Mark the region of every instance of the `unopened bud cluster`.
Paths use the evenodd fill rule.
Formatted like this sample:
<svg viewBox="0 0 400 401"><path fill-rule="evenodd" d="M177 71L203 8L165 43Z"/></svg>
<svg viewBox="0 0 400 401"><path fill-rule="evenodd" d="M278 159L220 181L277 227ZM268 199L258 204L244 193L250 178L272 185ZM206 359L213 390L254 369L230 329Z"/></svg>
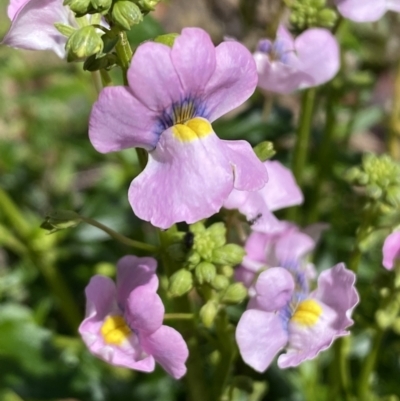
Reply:
<svg viewBox="0 0 400 401"><path fill-rule="evenodd" d="M364 187L366 196L374 203L379 203L383 208L396 209L400 206L400 164L396 163L390 156L386 155L379 156L371 154L368 154L363 157L362 165L359 167L355 167L348 171L346 175L347 180L352 184Z"/></svg>
<svg viewBox="0 0 400 401"><path fill-rule="evenodd" d="M169 246L167 250L169 256L178 262L182 262L182 267L171 276L169 282L169 293L173 296L182 296L195 286L207 300L200 312L200 316L205 326L209 328L218 312L219 303L232 304L242 302L247 297L247 290L242 283L233 283L234 266L241 262L245 254L244 250L240 245L226 243L226 226L222 223L215 223L207 228L200 222L192 225L189 232L182 235L180 241Z"/></svg>
<svg viewBox="0 0 400 401"><path fill-rule="evenodd" d="M309 27L313 27L318 26L330 28L335 25L337 18L336 12L332 9L326 7L326 0L295 0L287 2L291 10L290 21L292 24L300 29L305 29Z"/></svg>

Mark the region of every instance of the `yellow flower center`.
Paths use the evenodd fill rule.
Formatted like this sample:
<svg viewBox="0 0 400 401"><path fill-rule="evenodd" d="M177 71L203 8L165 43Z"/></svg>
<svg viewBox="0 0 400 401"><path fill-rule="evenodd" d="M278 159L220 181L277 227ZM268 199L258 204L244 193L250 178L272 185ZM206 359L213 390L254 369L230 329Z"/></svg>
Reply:
<svg viewBox="0 0 400 401"><path fill-rule="evenodd" d="M322 307L316 301L311 299L307 299L299 304L296 310L291 319L294 322L306 326L312 326L316 324L322 312Z"/></svg>
<svg viewBox="0 0 400 401"><path fill-rule="evenodd" d="M125 321L122 316L108 316L104 322L100 330L103 337L105 343L109 344L120 345L127 339L131 332L130 328L127 326Z"/></svg>
<svg viewBox="0 0 400 401"><path fill-rule="evenodd" d="M207 120L198 117L189 120L182 124L175 124L172 129L174 135L179 141L183 142L187 142L195 140L199 138L205 137L213 132L211 125Z"/></svg>

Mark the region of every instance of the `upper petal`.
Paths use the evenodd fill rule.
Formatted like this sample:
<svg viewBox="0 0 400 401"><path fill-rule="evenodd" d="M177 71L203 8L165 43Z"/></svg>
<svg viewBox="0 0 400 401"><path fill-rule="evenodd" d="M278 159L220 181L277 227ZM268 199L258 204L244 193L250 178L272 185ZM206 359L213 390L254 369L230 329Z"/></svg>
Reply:
<svg viewBox="0 0 400 401"><path fill-rule="evenodd" d="M297 37L295 41L295 45L298 58L298 63L297 68L312 77L314 83L311 85L307 83L302 83L301 88L320 85L332 79L337 73L340 67L340 55L339 46L335 37L331 32L325 29L317 28L313 28L307 30Z"/></svg>
<svg viewBox="0 0 400 401"><path fill-rule="evenodd" d="M204 89L204 97L207 113L207 117L211 122L242 104L251 96L255 89L257 84L257 73L255 64L251 54L246 47L239 43L234 41L220 43L215 49L216 61L216 68L211 78Z"/></svg>
<svg viewBox="0 0 400 401"><path fill-rule="evenodd" d="M290 169L287 168L277 161L266 161L264 164L268 172L268 183L260 191L261 194L269 210L274 211L291 206L297 205L302 203L304 199L301 190L296 182L293 174Z"/></svg>
<svg viewBox="0 0 400 401"><path fill-rule="evenodd" d="M157 122L157 114L146 107L142 103L136 99L127 87L117 86L115 87L107 87L102 90L97 101L93 106L89 122L89 137L92 144L97 151L104 153L121 150L132 147L142 147L148 150L153 149L157 144L159 137Z"/></svg>
<svg viewBox="0 0 400 401"><path fill-rule="evenodd" d="M389 10L397 12L400 12L400 0L386 0L386 8Z"/></svg>
<svg viewBox="0 0 400 401"><path fill-rule="evenodd" d="M8 17L11 19L9 20L13 20L18 11L27 3L32 0L10 0L7 10Z"/></svg>
<svg viewBox="0 0 400 401"><path fill-rule="evenodd" d="M376 21L383 16L387 9L386 0L362 0L364 1L356 0L336 0L337 6L339 11L344 17L352 20L358 22L365 22Z"/></svg>
<svg viewBox="0 0 400 401"><path fill-rule="evenodd" d="M234 170L234 188L243 191L254 191L260 189L265 186L265 185L268 180L268 174L262 163L255 154L249 143L243 140L229 141L225 140L221 142L226 146L227 156Z"/></svg>
<svg viewBox="0 0 400 401"><path fill-rule="evenodd" d="M170 128L162 133L160 140L155 150L149 153L149 161L143 172L132 182L129 192L129 199L134 211L139 218L150 222L157 227L166 228L177 222L184 221L190 224L202 219L209 217L219 211L232 189L234 181L232 167L229 160L231 152L224 143L212 132L204 137L186 141L179 140L174 133L174 128Z"/></svg>
<svg viewBox="0 0 400 401"><path fill-rule="evenodd" d="M277 241L275 247L275 253L276 257L280 264L286 266L289 264L296 263L306 256L306 254L312 251L315 247L315 243L312 238L307 235L296 230L289 230L288 232L283 234Z"/></svg>
<svg viewBox="0 0 400 401"><path fill-rule="evenodd" d="M159 112L168 109L171 105L184 99L189 94L185 92L171 58L171 47L162 44L153 42L146 42L138 47L132 59L127 75L130 88L134 96L148 109Z"/></svg>
<svg viewBox="0 0 400 401"><path fill-rule="evenodd" d="M242 315L238 323L236 331L236 339L240 353L245 363L254 369L259 372L265 371L279 351L286 345L288 338L286 331L283 328L283 324L281 318L277 314L255 310L247 310Z"/></svg>
<svg viewBox="0 0 400 401"><path fill-rule="evenodd" d="M180 333L168 326L163 325L155 332L150 335L142 337L141 342L146 352L152 355L155 359L170 375L176 379L180 379L186 372L186 368L185 364L188 357L189 353L186 343Z"/></svg>
<svg viewBox="0 0 400 401"><path fill-rule="evenodd" d="M137 257L133 255L127 255L120 259L117 264L117 298L118 304L122 307L124 306L131 292L137 288L141 287L145 287L149 289L153 292L156 292L158 285L158 279L155 273L157 266L157 262L154 258L148 257Z"/></svg>
<svg viewBox="0 0 400 401"><path fill-rule="evenodd" d="M383 260L382 262L384 267L389 270L393 269L394 263L396 259L400 259L400 231L398 231L390 234L385 240L383 247Z"/></svg>
<svg viewBox="0 0 400 401"><path fill-rule="evenodd" d="M165 309L161 299L155 292L156 291L144 285L133 290L129 295L125 303L125 307L124 316L126 321L131 329L137 332L152 333L161 327L163 321Z"/></svg>
<svg viewBox="0 0 400 401"><path fill-rule="evenodd" d="M11 26L2 43L12 47L33 50L52 50L62 59L65 55L65 44L67 39L55 28L54 23L61 23L69 25L69 13L60 0L30 0L17 10L14 6L11 8L10 15L15 15Z"/></svg>
<svg viewBox="0 0 400 401"><path fill-rule="evenodd" d="M185 28L179 36L175 39L171 54L172 61L184 89L187 94L196 95L201 95L205 87L216 68L216 61L215 48L208 33L199 28Z"/></svg>

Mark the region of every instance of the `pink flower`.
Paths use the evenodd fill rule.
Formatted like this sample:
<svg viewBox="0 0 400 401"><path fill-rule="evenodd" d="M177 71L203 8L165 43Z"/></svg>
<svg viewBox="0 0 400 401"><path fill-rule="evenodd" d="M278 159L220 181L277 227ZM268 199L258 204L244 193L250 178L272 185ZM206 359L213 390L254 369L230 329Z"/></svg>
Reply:
<svg viewBox="0 0 400 401"><path fill-rule="evenodd" d="M226 201L224 203L224 207L228 209L238 209L241 213L245 215L253 231L261 232L267 234L274 234L287 229L287 223L279 221L271 212L303 203L303 195L295 180L294 176L290 170L277 161L265 161L264 165L268 173L268 182L263 188L258 191L249 192L245 191L233 190Z"/></svg>
<svg viewBox="0 0 400 401"><path fill-rule="evenodd" d="M176 38L172 48L159 43L149 42L143 44L137 49L128 71L128 87L110 87L103 89L90 117L89 134L93 146L99 151L105 153L132 147L140 147L149 151L149 160L144 170L132 183L129 190L129 200L134 211L138 217L162 228L167 228L179 221L192 223L217 213L233 189L252 191L262 188L267 180L266 170L246 141L226 141L218 139L211 126L211 122L244 102L254 91L257 81L257 76L254 60L246 48L237 42L224 42L215 48L206 32L198 28L187 28Z"/></svg>
<svg viewBox="0 0 400 401"><path fill-rule="evenodd" d="M379 20L387 11L391 11L400 12L400 0L335 0L339 11L344 17L357 22L370 22Z"/></svg>
<svg viewBox="0 0 400 401"><path fill-rule="evenodd" d="M246 363L257 371L264 372L281 349L286 348L286 352L278 357L278 367L283 368L296 366L304 361L315 358L320 352L328 348L336 338L348 334L347 328L354 323L350 316L359 299L355 286L355 277L354 273L346 269L343 263L321 273L318 279L318 288L309 294L307 280L301 268L289 270L281 267L271 268L260 274L255 286L257 294L257 306L250 306L239 321L236 332L236 338L241 356Z"/></svg>
<svg viewBox="0 0 400 401"><path fill-rule="evenodd" d="M162 325L164 314L164 307L160 298L156 293L158 286L158 279L155 273L157 260L148 257L140 258L133 256L126 256L117 263L117 280L116 285L108 277L97 275L92 278L86 289L87 304L86 309L86 317L80 326L79 331L91 353L111 364L146 372L154 371L156 361L172 376L176 379L181 378L186 372L185 362L188 356L188 349L181 335L173 328Z"/></svg>
<svg viewBox="0 0 400 401"><path fill-rule="evenodd" d="M315 28L309 29L301 34L294 40L291 34L282 24L278 30L274 43L267 39L259 41L257 50L254 54L254 58L256 62L259 79L258 86L263 89L273 92L284 93L290 93L296 90L320 85L332 79L336 74L340 67L340 57L338 44L334 36L326 29Z"/></svg>
<svg viewBox="0 0 400 401"><path fill-rule="evenodd" d="M63 0L11 0L8 9L8 15L12 23L10 28L2 42L2 43L12 47L31 50L52 50L61 58L65 58L65 46L67 38L60 33L54 26L55 23L60 23L77 27L73 14L68 8L63 6Z"/></svg>
<svg viewBox="0 0 400 401"><path fill-rule="evenodd" d="M383 247L383 265L387 270L392 270L396 260L400 260L400 231L397 231L390 234L385 240Z"/></svg>

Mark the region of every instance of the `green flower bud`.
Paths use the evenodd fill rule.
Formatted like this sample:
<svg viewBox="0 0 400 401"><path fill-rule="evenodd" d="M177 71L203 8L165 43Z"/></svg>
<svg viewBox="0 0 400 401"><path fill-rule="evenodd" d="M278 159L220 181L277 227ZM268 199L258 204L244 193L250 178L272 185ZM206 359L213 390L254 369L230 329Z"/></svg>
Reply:
<svg viewBox="0 0 400 401"><path fill-rule="evenodd" d="M220 291L226 289L229 285L229 280L226 276L220 275L216 275L212 281L211 280L211 285L215 290Z"/></svg>
<svg viewBox="0 0 400 401"><path fill-rule="evenodd" d="M76 30L76 29L68 25L67 25L60 23L54 23L55 28L63 35L67 37L71 36Z"/></svg>
<svg viewBox="0 0 400 401"><path fill-rule="evenodd" d="M185 265L186 268L190 270L194 269L201 261L201 257L200 256L197 252L192 250L193 251L190 251L186 258Z"/></svg>
<svg viewBox="0 0 400 401"><path fill-rule="evenodd" d="M56 211L46 216L45 220L40 227L44 229L48 230L52 233L65 229L74 227L78 225L81 221L80 216L76 213L72 211Z"/></svg>
<svg viewBox="0 0 400 401"><path fill-rule="evenodd" d="M112 5L112 0L90 0L92 6L95 11L105 14L111 7Z"/></svg>
<svg viewBox="0 0 400 401"><path fill-rule="evenodd" d="M274 149L273 143L268 141L264 141L254 146L253 150L257 157L263 162L269 159L274 156L276 152Z"/></svg>
<svg viewBox="0 0 400 401"><path fill-rule="evenodd" d="M171 33L169 34L160 35L155 38L154 37L154 42L161 43L166 45L172 48L173 45L175 41L175 39L180 35L176 33Z"/></svg>
<svg viewBox="0 0 400 401"><path fill-rule="evenodd" d="M195 270L195 274L196 278L199 283L200 284L209 283L213 280L216 275L216 267L212 263L206 262L202 262L196 266Z"/></svg>
<svg viewBox="0 0 400 401"><path fill-rule="evenodd" d="M110 68L115 65L116 65L117 61L117 58L115 54L107 54L101 57L97 57L97 55L93 55L87 58L84 63L83 65L83 69L89 71L96 71L101 69L105 69L106 70Z"/></svg>
<svg viewBox="0 0 400 401"><path fill-rule="evenodd" d="M214 247L217 248L222 246L225 245L226 241L226 228L224 223L220 222L212 224L210 227L207 228L207 232L209 235Z"/></svg>
<svg viewBox="0 0 400 401"><path fill-rule="evenodd" d="M326 6L326 0L312 0L310 3L311 6L317 9L320 9Z"/></svg>
<svg viewBox="0 0 400 401"><path fill-rule="evenodd" d="M210 328L212 325L218 312L218 308L217 304L213 301L209 301L201 307L199 314L203 324L206 328Z"/></svg>
<svg viewBox="0 0 400 401"><path fill-rule="evenodd" d="M137 5L145 12L152 11L156 8L154 7L162 0L134 0Z"/></svg>
<svg viewBox="0 0 400 401"><path fill-rule="evenodd" d="M243 301L247 296L247 289L242 283L238 282L233 284L229 285L221 299L221 302L233 304L239 303Z"/></svg>
<svg viewBox="0 0 400 401"><path fill-rule="evenodd" d="M79 16L83 16L83 15L87 14L91 7L91 3L90 5L91 0L64 0L63 4L64 6L68 6L71 10Z"/></svg>
<svg viewBox="0 0 400 401"><path fill-rule="evenodd" d="M89 25L79 29L74 32L69 38L66 45L66 49L68 54L67 61L74 61L82 59L101 52L103 49L103 42L101 38L97 32L94 26Z"/></svg>
<svg viewBox="0 0 400 401"><path fill-rule="evenodd" d="M319 25L330 28L334 26L336 22L338 17L336 12L334 10L325 8L319 11L317 15L317 21Z"/></svg>
<svg viewBox="0 0 400 401"><path fill-rule="evenodd" d="M233 267L228 265L224 265L219 268L219 272L223 275L229 278L233 277L234 273L234 271Z"/></svg>
<svg viewBox="0 0 400 401"><path fill-rule="evenodd" d="M204 233L207 230L202 222L198 222L191 225L190 224L189 230L196 235Z"/></svg>
<svg viewBox="0 0 400 401"><path fill-rule="evenodd" d="M191 290L193 286L193 281L192 274L188 270L184 269L180 269L173 274L170 278L169 285L169 290L170 294L174 297L178 297L183 295Z"/></svg>
<svg viewBox="0 0 400 401"><path fill-rule="evenodd" d="M366 187L366 192L369 197L376 200L380 198L382 195L382 189L377 185L373 184Z"/></svg>
<svg viewBox="0 0 400 401"><path fill-rule="evenodd" d="M400 205L400 185L398 186L397 186L392 185L387 188L387 200L391 205L395 207L399 207Z"/></svg>
<svg viewBox="0 0 400 401"><path fill-rule="evenodd" d="M130 30L133 25L137 24L143 20L143 16L140 10L137 5L129 1L121 0L122 1L117 1L114 5L112 9L112 17L113 21L121 27L126 30Z"/></svg>
<svg viewBox="0 0 400 401"><path fill-rule="evenodd" d="M246 253L244 249L240 246L236 244L228 244L223 246L212 251L212 262L223 265L231 265L231 266L239 264L242 260Z"/></svg>

